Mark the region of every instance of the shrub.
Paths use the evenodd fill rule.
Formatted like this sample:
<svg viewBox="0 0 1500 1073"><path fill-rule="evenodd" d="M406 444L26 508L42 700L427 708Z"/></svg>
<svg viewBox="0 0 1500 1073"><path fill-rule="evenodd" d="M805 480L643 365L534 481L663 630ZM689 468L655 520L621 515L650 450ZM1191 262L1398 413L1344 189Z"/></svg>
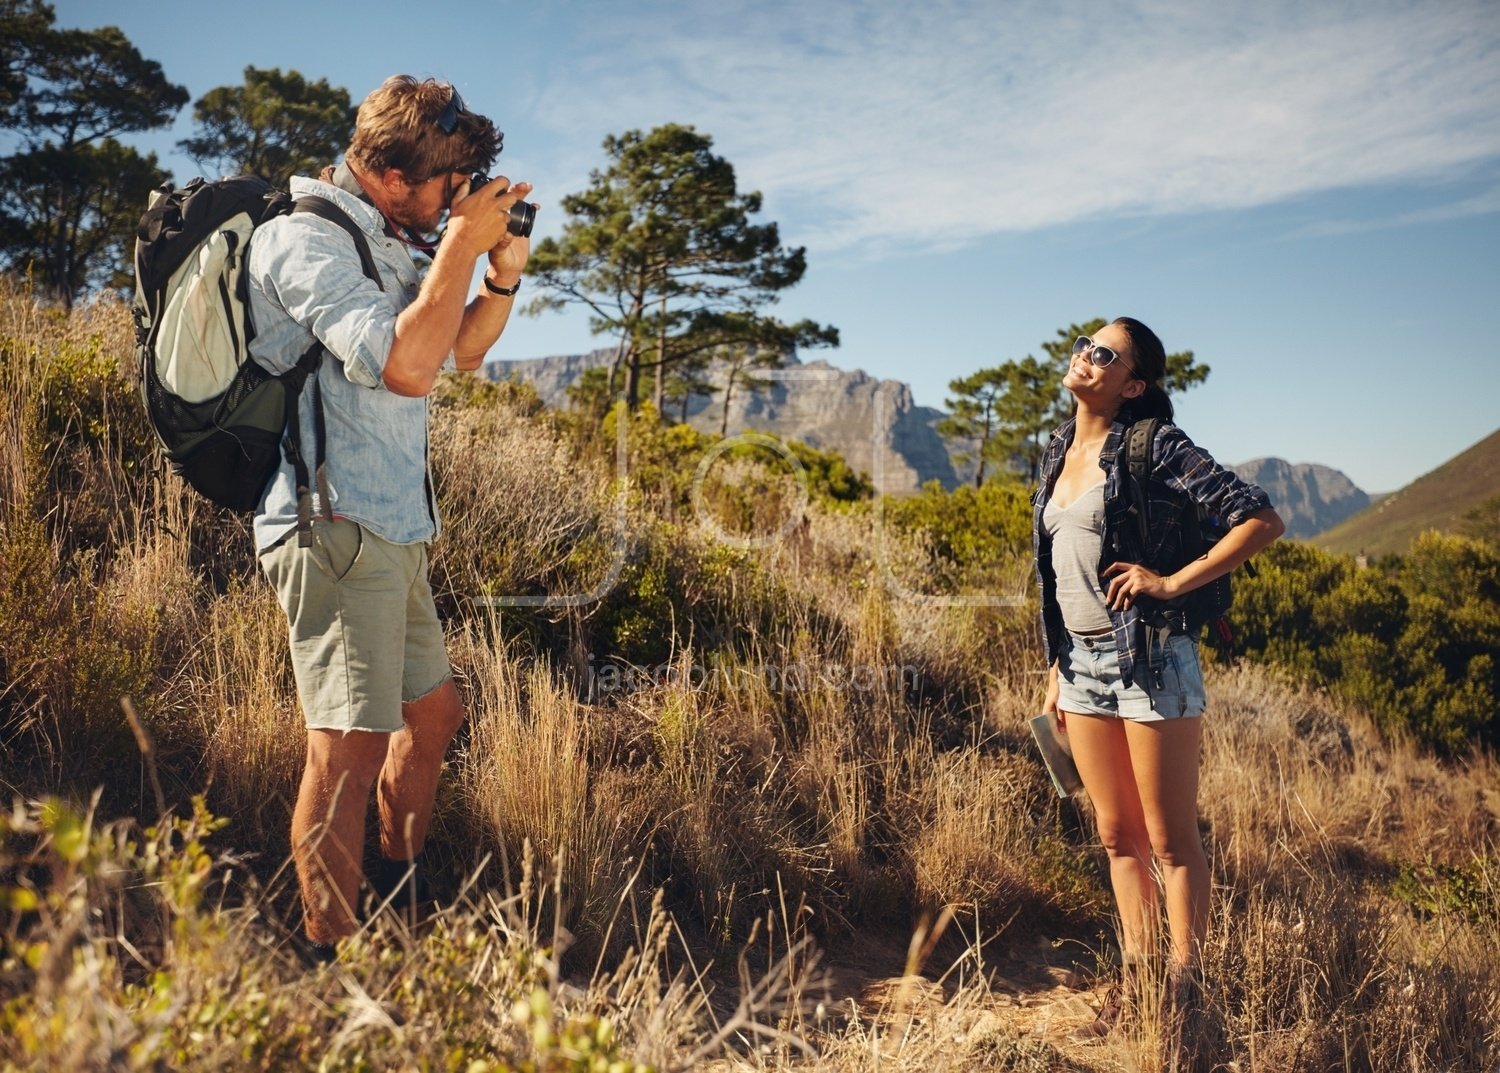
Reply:
<svg viewBox="0 0 1500 1073"><path fill-rule="evenodd" d="M496 383L469 377L444 377L435 395L432 446L435 490L445 535L434 547L434 589L449 596L449 605L480 599L519 599L522 608L544 597L587 594L604 580L623 534L600 467L582 459L554 436L531 388L511 382Z"/></svg>
<svg viewBox="0 0 1500 1073"><path fill-rule="evenodd" d="M1243 650L1251 656L1283 666L1367 708L1389 735L1409 737L1450 754L1480 744L1500 744L1500 674L1494 654L1500 651L1500 554L1483 542L1429 532L1415 541L1410 554L1375 568L1358 569L1350 557L1332 555L1298 542L1279 542L1257 557L1258 576L1239 582L1231 619Z"/></svg>
<svg viewBox="0 0 1500 1073"><path fill-rule="evenodd" d="M1029 564L1031 544L1031 509L1026 487L1012 481L992 480L977 489L966 484L948 492L936 482L929 482L917 495L908 497L887 496L882 502L884 520L896 530L925 538L929 550L936 591L948 593L993 588L1008 566L1021 558Z"/></svg>

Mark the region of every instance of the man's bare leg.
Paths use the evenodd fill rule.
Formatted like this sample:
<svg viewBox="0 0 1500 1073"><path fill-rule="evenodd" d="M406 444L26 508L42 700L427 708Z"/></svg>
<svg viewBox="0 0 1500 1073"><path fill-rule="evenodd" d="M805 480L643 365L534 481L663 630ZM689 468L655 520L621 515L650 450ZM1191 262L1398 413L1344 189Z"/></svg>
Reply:
<svg viewBox="0 0 1500 1073"><path fill-rule="evenodd" d="M303 903L306 935L315 943L330 944L353 933L357 926L354 914L361 877L365 826L371 789L385 759L392 735L374 732L309 729L307 756L292 821L292 847Z"/></svg>
<svg viewBox="0 0 1500 1073"><path fill-rule="evenodd" d="M465 715L455 682L450 678L425 696L402 705L405 728L392 736L379 776L377 796L380 826L381 856L392 861L411 861L423 849L432 817L437 787L444 757Z"/></svg>

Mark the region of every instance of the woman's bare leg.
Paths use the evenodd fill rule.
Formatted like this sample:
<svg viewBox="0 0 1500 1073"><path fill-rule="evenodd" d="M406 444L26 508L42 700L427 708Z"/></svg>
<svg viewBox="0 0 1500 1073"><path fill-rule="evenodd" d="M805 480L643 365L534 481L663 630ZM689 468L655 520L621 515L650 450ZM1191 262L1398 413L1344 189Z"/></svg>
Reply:
<svg viewBox="0 0 1500 1073"><path fill-rule="evenodd" d="M1064 713L1064 725L1079 772L1094 808L1099 835L1109 858L1110 880L1121 919L1121 945L1125 961L1143 961L1157 950L1158 894L1151 858L1152 845L1124 719Z"/></svg>
<svg viewBox="0 0 1500 1073"><path fill-rule="evenodd" d="M1196 967L1200 960L1209 917L1211 878L1199 831L1197 802L1202 727L1200 718L1185 718L1146 723L1129 722L1123 727L1149 842L1161 869L1171 943L1171 961L1174 968Z"/></svg>

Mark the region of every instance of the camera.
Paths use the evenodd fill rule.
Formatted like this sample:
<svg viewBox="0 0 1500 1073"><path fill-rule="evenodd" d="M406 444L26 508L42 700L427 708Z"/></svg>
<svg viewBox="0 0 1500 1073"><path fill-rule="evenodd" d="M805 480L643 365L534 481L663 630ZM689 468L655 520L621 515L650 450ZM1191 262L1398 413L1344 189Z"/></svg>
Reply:
<svg viewBox="0 0 1500 1073"><path fill-rule="evenodd" d="M532 231L536 210L535 205L522 201L518 201L510 207L507 228L508 232L517 237L529 237ZM470 178L470 192L476 191L491 181L490 177L481 172L475 171Z"/></svg>

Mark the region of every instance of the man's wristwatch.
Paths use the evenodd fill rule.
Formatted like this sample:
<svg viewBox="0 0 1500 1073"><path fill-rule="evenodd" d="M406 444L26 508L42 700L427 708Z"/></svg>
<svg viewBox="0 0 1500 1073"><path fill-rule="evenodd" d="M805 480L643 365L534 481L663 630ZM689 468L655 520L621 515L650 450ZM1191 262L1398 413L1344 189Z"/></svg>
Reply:
<svg viewBox="0 0 1500 1073"><path fill-rule="evenodd" d="M486 288L490 293L503 296L514 296L519 290L521 283L519 278L514 286L508 289L499 286L492 282L486 273L483 277L483 281Z"/></svg>

